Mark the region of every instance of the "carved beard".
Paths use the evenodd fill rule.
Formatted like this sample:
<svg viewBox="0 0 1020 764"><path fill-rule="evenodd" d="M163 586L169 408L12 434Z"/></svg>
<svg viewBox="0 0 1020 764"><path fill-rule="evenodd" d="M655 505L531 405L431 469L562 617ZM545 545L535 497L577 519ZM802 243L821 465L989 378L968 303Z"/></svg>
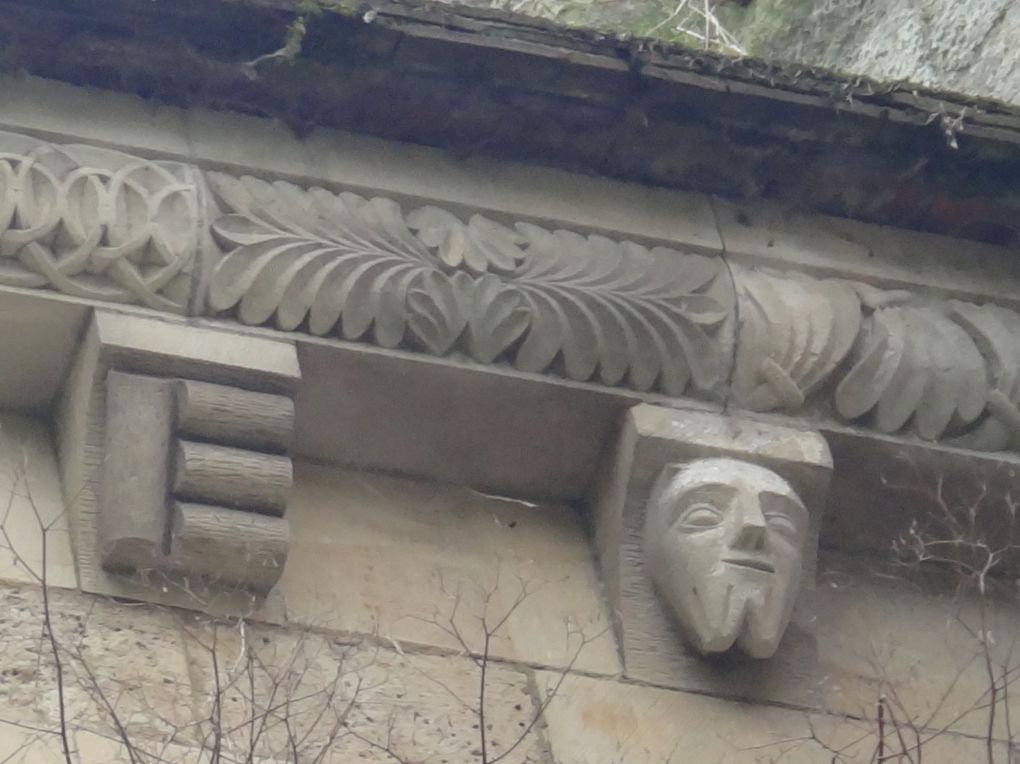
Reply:
<svg viewBox="0 0 1020 764"><path fill-rule="evenodd" d="M735 644L753 658L768 658L774 654L791 616L800 578L800 565L786 577L780 578L776 574L753 571L741 571L741 580L735 582L731 571L717 571L728 575L706 575L700 586L684 587L686 602L676 603L674 609L680 617L689 638L701 652L718 653L727 651Z"/></svg>

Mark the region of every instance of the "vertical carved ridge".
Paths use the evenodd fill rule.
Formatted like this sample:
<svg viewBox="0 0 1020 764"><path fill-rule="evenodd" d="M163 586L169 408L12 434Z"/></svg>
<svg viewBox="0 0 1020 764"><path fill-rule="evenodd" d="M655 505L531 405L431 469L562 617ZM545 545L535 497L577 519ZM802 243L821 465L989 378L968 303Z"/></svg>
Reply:
<svg viewBox="0 0 1020 764"><path fill-rule="evenodd" d="M168 452L173 429L172 383L168 380L111 371L107 377L107 404L106 453L102 467L101 492L103 507L99 530L100 558L105 568L115 570L157 567L165 548L169 532L168 499Z"/></svg>

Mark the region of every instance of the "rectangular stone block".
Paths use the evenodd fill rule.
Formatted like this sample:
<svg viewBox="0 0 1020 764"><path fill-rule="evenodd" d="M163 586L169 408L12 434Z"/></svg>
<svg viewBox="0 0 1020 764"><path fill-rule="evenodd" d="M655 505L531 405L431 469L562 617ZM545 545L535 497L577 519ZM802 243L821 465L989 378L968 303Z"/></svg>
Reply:
<svg viewBox="0 0 1020 764"><path fill-rule="evenodd" d="M50 296L43 297L41 292L31 295L0 290L0 335L2 339L3 361L0 365L0 408L15 411L38 412L49 406L58 394L73 359L76 344L87 321L89 307Z"/></svg>
<svg viewBox="0 0 1020 764"><path fill-rule="evenodd" d="M299 349L304 382L298 404L294 455L353 468L401 474L410 477L471 486L496 494L552 501L574 501L584 497L595 476L599 455L614 434L622 413L641 398L637 394L519 373L495 367L484 368L412 354L365 347L340 347L303 341Z"/></svg>
<svg viewBox="0 0 1020 764"><path fill-rule="evenodd" d="M541 721L534 723L539 710L526 673L494 662L487 665L483 694L480 668L469 656L425 653L383 646L374 641L331 637L298 629L271 628L250 624L243 633L235 628L205 625L193 631L198 641L217 650L194 651L189 665L195 678L196 718L210 718L217 695L213 666L219 665L224 749L276 761L322 762L326 764L445 761L452 764L504 761L508 764L547 764ZM252 741L251 722L262 725L266 698L275 698L274 712Z"/></svg>
<svg viewBox="0 0 1020 764"><path fill-rule="evenodd" d="M350 632L374 633L383 638L459 651L463 649L450 625L455 625L471 650L483 650L482 616L492 625L510 615L491 640L490 649L498 658L548 666L566 666L573 660L575 669L615 675L621 669L593 557L580 515L568 506L531 503L482 494L466 488L406 480L297 462L295 489L287 511L292 537L289 559L279 586L292 622Z"/></svg>
<svg viewBox="0 0 1020 764"><path fill-rule="evenodd" d="M139 373L163 376L178 376L276 393L293 393L301 376L295 346L289 342L254 336L243 336L220 330L167 319L97 310L92 321L103 357L108 361L117 359L121 368Z"/></svg>
<svg viewBox="0 0 1020 764"><path fill-rule="evenodd" d="M858 280L885 288L916 290L920 287L981 303L990 300L1016 306L1020 283L1015 266L1015 253L1007 248L970 241L960 241L949 237L868 224L829 216L808 215L767 203L734 203L716 198L713 202L727 258L735 262Z"/></svg>
<svg viewBox="0 0 1020 764"><path fill-rule="evenodd" d="M819 562L817 619L819 662L824 676L823 707L830 711L876 721L880 698L885 698L896 716L904 722L932 729L946 729L983 739L991 729L995 738L1006 740L1012 736L1011 721L1020 711L1015 681L1020 665L1016 644L1020 626L1013 585L1004 582L992 583L984 603L975 591L961 592L959 577L947 570L921 571L872 559L825 552ZM994 682L996 688L994 705L991 690Z"/></svg>

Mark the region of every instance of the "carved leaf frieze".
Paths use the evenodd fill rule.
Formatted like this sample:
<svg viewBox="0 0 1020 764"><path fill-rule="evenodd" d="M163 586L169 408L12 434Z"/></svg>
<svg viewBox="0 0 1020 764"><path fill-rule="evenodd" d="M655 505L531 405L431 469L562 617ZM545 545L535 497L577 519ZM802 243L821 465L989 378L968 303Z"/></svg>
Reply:
<svg viewBox="0 0 1020 764"><path fill-rule="evenodd" d="M954 300L951 304L951 316L973 341L986 363L987 375L987 416L976 429L954 440L954 444L980 450L1000 450L1020 447L1020 314L995 306L979 306Z"/></svg>
<svg viewBox="0 0 1020 764"><path fill-rule="evenodd" d="M105 149L80 145L58 146L25 136L0 132L0 284L29 288L49 288L74 296L107 301L139 303L157 309L183 313L190 290L190 275L199 242L199 190L197 170L172 161L152 161Z"/></svg>
<svg viewBox="0 0 1020 764"><path fill-rule="evenodd" d="M694 255L520 223L513 229L477 214L464 221L447 211L428 205L405 214L394 201L265 181L210 173L209 182L226 213L213 223L213 233L225 252L212 275L208 302L214 311L235 311L244 324L263 324L273 319L281 329L305 328L315 335L335 334L349 340L368 340L385 347L412 346L438 356L459 350L484 363L507 361L525 372L556 372L578 381L592 380L681 395L691 387L703 392L720 390L728 376L733 287L719 258Z"/></svg>
<svg viewBox="0 0 1020 764"><path fill-rule="evenodd" d="M734 272L741 318L731 393L739 406L755 410L799 410L814 391L830 390L834 412L842 419L890 434L910 430L921 438L979 450L1000 450L1020 446L1020 315L1001 307L927 298L904 290L885 290L856 282L746 269Z"/></svg>
<svg viewBox="0 0 1020 764"><path fill-rule="evenodd" d="M740 332L732 386L733 396L750 410L765 411L782 408L795 409L804 403L805 399L827 380L849 352L859 333L862 319L860 301L854 291L844 282L830 279L816 280L795 275L782 276L753 271L740 271L736 280L740 304Z"/></svg>
<svg viewBox="0 0 1020 764"><path fill-rule="evenodd" d="M984 410L987 397L986 367L978 349L962 329L941 310L925 306L893 306L877 309L867 321L854 354L852 367L835 390L836 411L849 420L874 410L874 425L880 432L897 432L910 422L915 432L924 439L937 440L951 428L958 429L975 421Z"/></svg>

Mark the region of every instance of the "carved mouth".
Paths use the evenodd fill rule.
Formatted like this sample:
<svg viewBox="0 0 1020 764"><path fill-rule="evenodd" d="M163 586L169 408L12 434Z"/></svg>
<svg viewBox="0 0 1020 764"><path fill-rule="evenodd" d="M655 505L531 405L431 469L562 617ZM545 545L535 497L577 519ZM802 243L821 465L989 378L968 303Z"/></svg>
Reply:
<svg viewBox="0 0 1020 764"><path fill-rule="evenodd" d="M770 573L775 573L774 565L766 559L758 558L729 558L722 561L732 565L749 568Z"/></svg>

